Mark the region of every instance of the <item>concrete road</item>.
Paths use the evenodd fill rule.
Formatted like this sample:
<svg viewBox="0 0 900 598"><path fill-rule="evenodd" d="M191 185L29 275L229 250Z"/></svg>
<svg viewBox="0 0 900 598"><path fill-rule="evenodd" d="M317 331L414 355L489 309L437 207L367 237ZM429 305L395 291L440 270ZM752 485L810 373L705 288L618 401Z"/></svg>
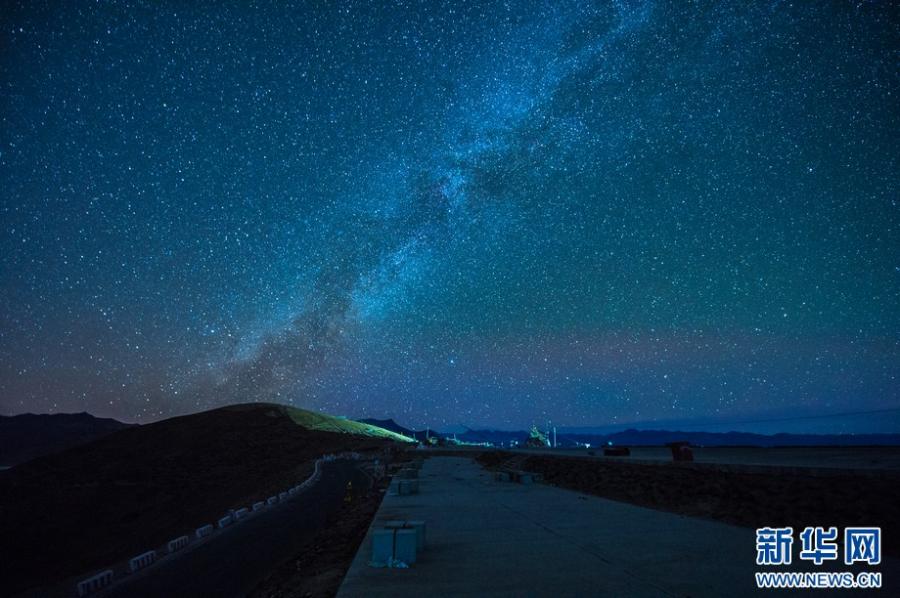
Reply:
<svg viewBox="0 0 900 598"><path fill-rule="evenodd" d="M122 582L103 595L119 598L197 597L223 598L245 596L278 564L300 552L310 536L323 526L329 514L341 506L348 480L357 488L366 488L371 481L352 461L339 461L325 464L320 481L287 503L255 515L177 557L168 558L135 577Z"/></svg>
<svg viewBox="0 0 900 598"><path fill-rule="evenodd" d="M725 596L766 595L755 588L755 530L638 507L540 484L526 485L494 481L489 473L467 458L434 457L427 460L420 475L420 494L409 496L387 495L340 589L338 598L358 598L442 596L552 596ZM402 519L425 520L427 543L417 562L409 569L371 568L371 530L383 527L385 521ZM900 581L900 561L886 558L881 566L887 596ZM842 571L848 567L835 563L819 570ZM806 562L790 570L814 569ZM815 596L832 595L828 591L816 590Z"/></svg>

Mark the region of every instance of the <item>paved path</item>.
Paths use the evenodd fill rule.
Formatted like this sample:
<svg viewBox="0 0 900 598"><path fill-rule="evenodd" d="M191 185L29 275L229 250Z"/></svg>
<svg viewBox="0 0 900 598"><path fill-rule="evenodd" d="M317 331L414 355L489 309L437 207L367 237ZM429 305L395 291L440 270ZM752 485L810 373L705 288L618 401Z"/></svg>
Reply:
<svg viewBox="0 0 900 598"><path fill-rule="evenodd" d="M112 591L104 595L119 598L195 597L224 598L244 596L281 562L298 554L312 534L324 524L328 515L341 506L347 482L352 480L355 487L365 487L369 482L367 476L348 460L325 464L320 481L287 503L252 516L182 555L162 561L142 574L115 586Z"/></svg>
<svg viewBox="0 0 900 598"><path fill-rule="evenodd" d="M420 478L420 495L406 496L387 495L371 527L382 527L384 520L419 519L427 521L427 546L411 569L380 569L367 566L371 553L370 536L365 539L340 589L339 598L429 596L701 596L738 596L755 594L755 539L753 530L637 507L539 484L527 486L492 480L489 474L467 458L435 457L426 460ZM889 576L900 580L900 567L895 559L881 567L890 589ZM821 590L815 596L829 595Z"/></svg>

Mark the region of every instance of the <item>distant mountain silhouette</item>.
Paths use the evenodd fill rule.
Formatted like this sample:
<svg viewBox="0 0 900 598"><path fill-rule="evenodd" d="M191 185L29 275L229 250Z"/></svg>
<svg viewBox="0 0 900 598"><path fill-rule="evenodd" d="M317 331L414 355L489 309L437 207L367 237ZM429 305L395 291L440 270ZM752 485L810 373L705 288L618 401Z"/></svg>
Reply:
<svg viewBox="0 0 900 598"><path fill-rule="evenodd" d="M595 446L608 444L638 446L661 446L674 441L687 441L696 446L757 446L761 447L784 446L893 446L900 445L900 434L790 434L786 433L769 435L739 432L693 432L660 430L639 430L631 429L610 434L567 433L559 430L557 436L558 447L572 447L588 443ZM522 444L528 439L529 433L524 431L468 430L456 436L461 440L471 442L490 442L501 445L508 445L512 441Z"/></svg>
<svg viewBox="0 0 900 598"><path fill-rule="evenodd" d="M12 466L42 456L62 451L95 440L112 433L136 425L123 423L113 419L95 417L87 413L69 414L25 414L13 416L0 416L0 466Z"/></svg>

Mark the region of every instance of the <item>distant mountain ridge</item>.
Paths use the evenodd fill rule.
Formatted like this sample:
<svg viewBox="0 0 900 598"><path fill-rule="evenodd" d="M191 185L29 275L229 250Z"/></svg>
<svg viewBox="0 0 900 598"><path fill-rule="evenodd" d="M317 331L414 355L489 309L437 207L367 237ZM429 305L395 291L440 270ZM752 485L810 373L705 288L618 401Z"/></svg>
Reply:
<svg viewBox="0 0 900 598"><path fill-rule="evenodd" d="M42 456L59 452L100 438L117 431L136 426L136 424L127 424L111 418L99 418L83 412L71 414L24 414L12 416L0 416L0 466L12 466Z"/></svg>
<svg viewBox="0 0 900 598"><path fill-rule="evenodd" d="M900 446L900 434L797 434L785 433L770 435L740 432L709 432L629 429L624 431L608 434L569 433L562 431L557 432L557 442L560 447L572 447L585 444L598 445L607 444L637 446L661 446L673 441L687 441L696 446L756 446L763 447L788 446ZM510 441L523 442L528 438L528 431L468 430L456 436L461 440L472 442L489 442L508 445Z"/></svg>
<svg viewBox="0 0 900 598"><path fill-rule="evenodd" d="M596 446L609 444L635 446L661 446L673 441L687 441L696 446L753 446L764 447L787 446L900 446L900 434L805 434L783 433L770 435L744 432L709 432L666 430L644 430L630 429L619 432L605 434L601 433L570 432L560 429L557 433L557 444L561 447L573 447L588 444ZM429 431L429 436L446 437L452 436L460 441L476 443L487 442L502 446L525 442L529 434L527 430L466 429L462 432L451 434ZM357 421L384 428L424 442L426 432L413 430L400 425L393 419L374 419L370 418Z"/></svg>
<svg viewBox="0 0 900 598"><path fill-rule="evenodd" d="M560 428L557 432L557 445L564 448L589 445L596 446L608 444L632 446L662 446L669 442L686 441L697 446L900 446L900 434L757 434L750 432L688 432L677 430L639 430L631 429L607 434L583 432L570 432ZM522 444L528 437L528 430L477 430L468 428L462 432L451 434L431 430L428 435L440 437L453 437L463 442L488 442L500 446L508 446L512 443ZM392 419L375 419L369 418L358 421L424 441L425 431L410 430Z"/></svg>

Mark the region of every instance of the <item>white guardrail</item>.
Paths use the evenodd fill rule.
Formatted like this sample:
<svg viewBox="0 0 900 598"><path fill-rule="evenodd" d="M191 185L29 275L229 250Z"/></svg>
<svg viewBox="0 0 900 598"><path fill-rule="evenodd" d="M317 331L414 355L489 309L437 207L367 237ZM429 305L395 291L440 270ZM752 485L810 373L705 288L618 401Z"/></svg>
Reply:
<svg viewBox="0 0 900 598"><path fill-rule="evenodd" d="M313 473L304 481L263 501L254 502L250 508L244 507L234 510L217 520L216 525L207 524L197 528L192 536L182 535L166 543L166 550L160 557L157 550L149 550L127 560L126 574L142 571L161 561L168 555L181 551L191 545L204 541L208 538L223 531L227 527L260 512L284 502L316 483L321 477L322 463L334 461L340 458L357 460L361 457L357 452L336 454L331 454L321 457L315 461ZM76 596L85 597L109 587L115 580L114 569L106 569L76 583Z"/></svg>

